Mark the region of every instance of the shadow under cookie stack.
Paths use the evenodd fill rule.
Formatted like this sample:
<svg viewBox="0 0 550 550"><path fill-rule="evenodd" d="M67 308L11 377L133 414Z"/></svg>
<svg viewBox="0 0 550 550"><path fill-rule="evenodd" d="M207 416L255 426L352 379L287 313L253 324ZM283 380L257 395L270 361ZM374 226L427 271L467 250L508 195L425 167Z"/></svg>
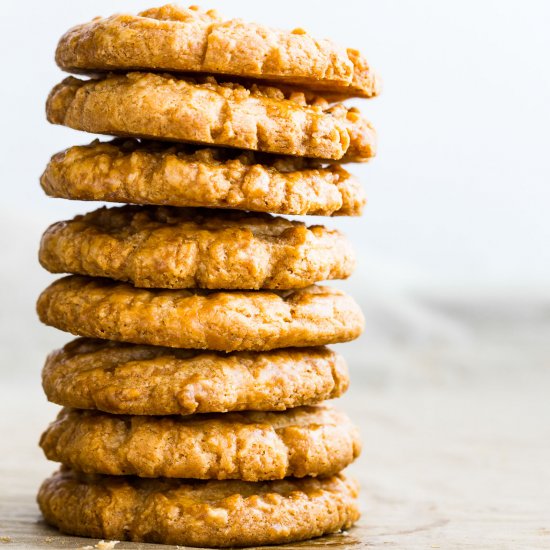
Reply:
<svg viewBox="0 0 550 550"><path fill-rule="evenodd" d="M39 262L52 273L70 273L49 286L39 297L37 311L42 322L81 337L48 356L42 375L47 399L64 407L39 442L47 457L62 464L61 470L43 483L37 499L46 521L65 533L90 537L208 547L246 546L299 541L349 528L358 518L357 485L340 472L358 456L361 447L356 429L345 415L323 401L340 396L349 387L345 361L325 345L353 340L363 331L363 315L351 297L331 287L317 286L321 280L348 278L354 267L353 252L342 233L270 215L360 215L365 201L362 187L338 162L360 162L375 156L375 131L357 110L337 102L348 97L376 96L377 80L360 54L311 37L299 28L288 33L237 20L222 20L215 12L164 6L141 13L98 19L67 31L57 47L56 61L64 71L94 75L91 79L67 78L53 89L47 101L48 121L91 133L118 136L115 140L72 147L53 156L40 182L51 197L125 203L54 224L43 234Z"/></svg>

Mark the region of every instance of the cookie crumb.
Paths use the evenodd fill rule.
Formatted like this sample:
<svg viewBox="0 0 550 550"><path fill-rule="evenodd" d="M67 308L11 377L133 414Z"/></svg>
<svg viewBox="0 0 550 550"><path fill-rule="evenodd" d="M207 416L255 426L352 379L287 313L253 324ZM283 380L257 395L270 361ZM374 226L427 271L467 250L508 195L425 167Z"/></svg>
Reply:
<svg viewBox="0 0 550 550"><path fill-rule="evenodd" d="M119 542L120 541L110 541L100 540L98 543L93 546L89 545L87 546L81 547L77 550L113 550L115 547Z"/></svg>
<svg viewBox="0 0 550 550"><path fill-rule="evenodd" d="M12 541L11 537L7 536L1 536L0 538L0 542L6 544L12 542Z"/></svg>

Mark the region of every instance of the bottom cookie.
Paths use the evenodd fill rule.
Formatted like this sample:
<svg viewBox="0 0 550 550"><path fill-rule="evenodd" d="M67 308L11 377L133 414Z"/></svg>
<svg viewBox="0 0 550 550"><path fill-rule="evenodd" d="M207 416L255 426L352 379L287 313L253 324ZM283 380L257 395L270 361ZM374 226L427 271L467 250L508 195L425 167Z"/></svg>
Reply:
<svg viewBox="0 0 550 550"><path fill-rule="evenodd" d="M356 483L341 474L327 478L308 478L266 482L172 480L160 479L146 479L78 474L63 468L42 483L38 496L38 503L47 522L67 534L99 538L203 547L223 547L279 544L300 541L349 528L359 518Z"/></svg>

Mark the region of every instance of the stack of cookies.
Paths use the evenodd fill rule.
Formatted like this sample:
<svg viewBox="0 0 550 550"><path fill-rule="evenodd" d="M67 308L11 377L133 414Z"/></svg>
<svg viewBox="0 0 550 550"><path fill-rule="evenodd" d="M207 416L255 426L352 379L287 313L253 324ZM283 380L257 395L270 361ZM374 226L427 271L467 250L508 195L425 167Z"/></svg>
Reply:
<svg viewBox="0 0 550 550"><path fill-rule="evenodd" d="M67 78L53 89L46 103L49 122L117 139L72 147L53 156L41 179L43 190L52 197L125 203L54 224L43 234L39 262L52 273L71 273L55 282L40 295L37 307L42 322L81 337L48 356L42 377L47 399L64 407L39 442L47 457L62 464L61 470L43 483L37 499L46 521L66 533L92 537L209 547L244 546L298 541L348 528L358 519L357 486L340 472L360 454L359 434L345 415L323 401L340 396L348 388L348 373L343 359L324 345L356 339L364 328L361 311L349 295L316 282L349 277L354 267L353 253L343 234L319 225L310 226L270 214L360 215L365 201L361 187L339 162L365 161L375 154L375 131L359 112L340 103L342 98L375 96L377 81L360 53L311 37L299 28L286 33L239 20L223 20L216 12L168 5L138 14L99 18L69 30L57 46L56 61L63 70L91 75L90 79Z"/></svg>

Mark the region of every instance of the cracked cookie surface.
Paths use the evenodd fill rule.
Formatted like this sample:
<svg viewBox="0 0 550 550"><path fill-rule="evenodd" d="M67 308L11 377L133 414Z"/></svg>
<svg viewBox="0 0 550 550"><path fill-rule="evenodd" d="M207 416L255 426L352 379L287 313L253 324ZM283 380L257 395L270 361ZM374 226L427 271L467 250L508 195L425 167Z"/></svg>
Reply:
<svg viewBox="0 0 550 550"><path fill-rule="evenodd" d="M96 141L84 146L74 146L53 156L41 178L42 187L49 196L67 199L194 207L224 208L296 215L320 215L357 216L362 213L365 202L365 191L356 178L338 164L327 164L316 160L297 157L283 157L225 148L199 148L183 144L172 144L160 142L141 142L137 140L120 138L107 142Z"/></svg>
<svg viewBox="0 0 550 550"><path fill-rule="evenodd" d="M326 476L336 474L351 463L360 453L359 433L345 414L328 405L316 405L295 408L280 412L263 412L253 411L183 416L126 416L74 409L62 409L57 418L42 435L40 444L47 458L81 472L114 475L136 475L140 477L157 477L257 481L281 479L287 477Z"/></svg>
<svg viewBox="0 0 550 550"><path fill-rule="evenodd" d="M374 128L354 107L349 108L340 103L330 104L326 99L306 93L253 84L249 86L233 83L218 83L214 77L180 78L169 75L133 72L126 75L111 75L100 79L80 80L70 76L54 87L49 95L46 106L47 117L50 122L93 133L156 139L222 146L279 154L359 162L375 156L376 136Z"/></svg>
<svg viewBox="0 0 550 550"><path fill-rule="evenodd" d="M343 358L328 348L290 348L264 352L235 352L230 354L129 344L104 340L77 339L48 356L42 375L43 388L49 400L60 405L82 409L96 409L115 414L150 415L184 415L203 413L251 410L278 411L304 405L310 405L341 396L347 390L349 383L348 369Z"/></svg>
<svg viewBox="0 0 550 550"><path fill-rule="evenodd" d="M103 279L80 276L68 276L56 281L43 291L38 300L37 311L42 322L77 335L137 343L182 348L205 349L224 351L248 350L259 351L285 347L317 346L348 341L358 337L363 329L364 319L359 307L351 297L333 288L314 285L303 289L288 291L230 291L138 289L128 284Z"/></svg>
<svg viewBox="0 0 550 550"><path fill-rule="evenodd" d="M51 273L69 273L109 278L132 283L135 287L180 289L189 288L228 289L283 289L302 288L323 280L347 278L353 271L355 259L350 243L340 232L320 226L307 227L304 223L266 214L251 214L233 211L213 211L205 209L184 209L169 207L124 206L110 209L102 208L71 220L58 222L50 226L42 237L39 254L40 264Z"/></svg>
<svg viewBox="0 0 550 550"><path fill-rule="evenodd" d="M301 87L333 92L348 96L371 97L379 93L380 83L365 59L357 50L340 48L331 41L315 39L302 29L284 31L237 19L225 20L214 10L204 11L197 7L185 8L174 5L167 5L143 11L137 15L120 14L105 18L96 18L90 22L78 25L66 32L60 40L56 52L56 61L61 68L70 72L90 72L120 70L151 70L210 73L243 78L250 78L297 85Z"/></svg>
<svg viewBox="0 0 550 550"><path fill-rule="evenodd" d="M226 547L280 544L303 540L350 528L359 517L357 498L358 488L355 482L341 474L327 478L306 478L264 482L178 480L174 479L143 479L127 476L106 476L78 474L64 468L43 482L38 495L39 506L47 522L68 534L107 539L204 547Z"/></svg>

